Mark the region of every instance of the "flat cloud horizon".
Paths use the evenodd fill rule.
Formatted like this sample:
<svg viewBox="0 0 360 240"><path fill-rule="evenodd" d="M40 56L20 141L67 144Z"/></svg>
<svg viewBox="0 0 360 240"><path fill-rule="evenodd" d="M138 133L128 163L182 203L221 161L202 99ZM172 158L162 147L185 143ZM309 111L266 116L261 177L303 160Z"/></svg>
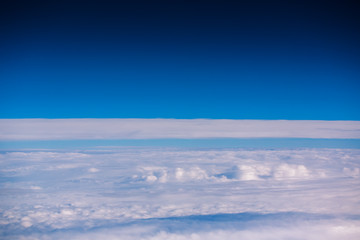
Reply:
<svg viewBox="0 0 360 240"><path fill-rule="evenodd" d="M90 140L101 139L167 139L165 138L186 139L217 138L311 138L334 139L360 139L360 121L333 121L311 120L242 120L220 119L87 119L0 119L0 141L13 140L77 140L86 139Z"/></svg>

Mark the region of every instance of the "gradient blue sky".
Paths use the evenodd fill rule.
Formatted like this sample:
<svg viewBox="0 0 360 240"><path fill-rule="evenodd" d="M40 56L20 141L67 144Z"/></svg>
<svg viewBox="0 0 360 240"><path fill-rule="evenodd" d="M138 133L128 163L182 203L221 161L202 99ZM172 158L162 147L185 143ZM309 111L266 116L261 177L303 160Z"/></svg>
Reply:
<svg viewBox="0 0 360 240"><path fill-rule="evenodd" d="M0 118L198 118L360 120L359 102L360 56L360 41L358 8L350 1L207 1L103 1L2 1L0 25Z"/></svg>

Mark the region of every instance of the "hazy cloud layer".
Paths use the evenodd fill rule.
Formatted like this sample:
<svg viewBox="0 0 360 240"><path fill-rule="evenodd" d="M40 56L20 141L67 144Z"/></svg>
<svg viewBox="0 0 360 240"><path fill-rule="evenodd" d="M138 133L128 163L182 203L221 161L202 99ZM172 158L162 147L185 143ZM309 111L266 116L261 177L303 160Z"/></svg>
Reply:
<svg viewBox="0 0 360 240"><path fill-rule="evenodd" d="M335 138L342 139L347 138L351 139L360 138L360 121L312 121L306 120L302 121L292 120L220 120L198 119L189 120L173 119L0 119L0 140L50 140L73 139L148 139L171 138L196 139L197 138Z"/></svg>
<svg viewBox="0 0 360 240"><path fill-rule="evenodd" d="M356 239L360 237L359 225L360 213L360 150L332 149L264 150L221 149L194 150L163 148L94 148L89 150L75 151L31 151L5 152L0 155L0 238L7 239L209 239Z"/></svg>

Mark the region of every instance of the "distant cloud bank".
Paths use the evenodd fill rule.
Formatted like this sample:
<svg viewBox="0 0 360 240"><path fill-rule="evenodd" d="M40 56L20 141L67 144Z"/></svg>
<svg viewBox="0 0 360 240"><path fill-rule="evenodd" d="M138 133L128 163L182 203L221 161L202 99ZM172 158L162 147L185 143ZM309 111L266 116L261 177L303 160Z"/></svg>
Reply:
<svg viewBox="0 0 360 240"><path fill-rule="evenodd" d="M341 139L360 139L360 121L326 121L304 120L231 120L223 119L219 120L207 119L0 119L0 140L51 140L104 139L164 139L168 138L185 139L216 138L318 138Z"/></svg>

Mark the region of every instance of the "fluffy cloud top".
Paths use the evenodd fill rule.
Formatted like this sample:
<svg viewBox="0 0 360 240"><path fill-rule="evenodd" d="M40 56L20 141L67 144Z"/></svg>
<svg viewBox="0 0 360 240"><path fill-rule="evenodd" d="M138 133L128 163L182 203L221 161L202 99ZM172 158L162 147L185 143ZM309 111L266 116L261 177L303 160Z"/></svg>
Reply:
<svg viewBox="0 0 360 240"><path fill-rule="evenodd" d="M144 239L267 239L300 239L315 240L360 239L359 225L360 207L358 202L360 191L360 149L290 149L286 150L204 149L164 148L125 148L107 147L81 150L68 150L0 152L0 238L8 240L41 239L117 239L125 240Z"/></svg>
<svg viewBox="0 0 360 240"><path fill-rule="evenodd" d="M350 139L356 139L360 138L360 121L319 121L277 120L220 120L198 119L187 120L175 119L0 119L0 140L51 140L74 139L149 139L172 138L186 139L207 138L327 138Z"/></svg>

